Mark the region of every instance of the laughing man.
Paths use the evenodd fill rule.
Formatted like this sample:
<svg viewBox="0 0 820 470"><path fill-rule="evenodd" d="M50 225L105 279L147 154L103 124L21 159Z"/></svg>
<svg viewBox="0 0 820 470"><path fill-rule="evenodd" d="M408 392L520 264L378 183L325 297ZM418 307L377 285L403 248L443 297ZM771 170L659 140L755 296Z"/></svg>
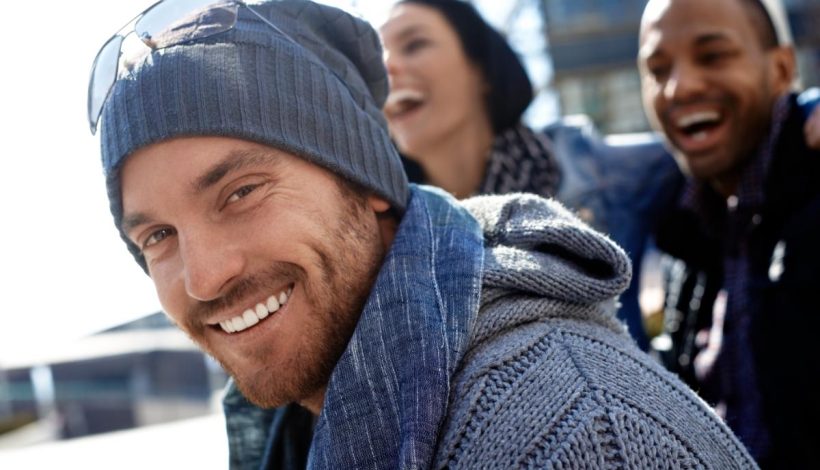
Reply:
<svg viewBox="0 0 820 470"><path fill-rule="evenodd" d="M763 468L816 468L820 435L820 391L816 379L820 372L820 355L815 347L820 315L816 294L820 281L820 152L807 148L803 132L807 120L792 89L795 77L795 58L786 33L784 15L773 0L650 0L642 21L639 62L646 110L656 130L662 131L679 164L689 178L677 209L669 213L658 232L658 247L677 258L668 288L667 323L675 340L667 362L713 403Z"/></svg>

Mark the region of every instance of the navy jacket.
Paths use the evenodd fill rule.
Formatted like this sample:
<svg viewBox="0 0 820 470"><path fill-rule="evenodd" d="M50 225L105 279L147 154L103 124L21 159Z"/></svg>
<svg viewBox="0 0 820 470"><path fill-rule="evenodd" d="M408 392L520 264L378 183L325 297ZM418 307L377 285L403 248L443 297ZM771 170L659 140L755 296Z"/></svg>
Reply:
<svg viewBox="0 0 820 470"><path fill-rule="evenodd" d="M766 202L757 223L751 226L747 235L750 245L751 297L760 308L751 321L751 335L759 384L763 397L764 416L773 441L771 461L761 462L763 467L782 468L816 468L820 452L817 445L820 439L820 389L817 378L820 374L820 352L815 345L820 328L820 303L817 294L820 283L820 152L808 149L803 134L805 115L794 100L780 138L776 144L765 188ZM673 347L665 353L665 363L697 389L698 385L692 370L692 360L698 352L694 337L697 331L709 326L715 297L723 282L721 265L724 247L720 239L710 233L694 215L681 209L668 214L661 223L657 235L658 247L681 261L672 272L667 291L667 329Z"/></svg>

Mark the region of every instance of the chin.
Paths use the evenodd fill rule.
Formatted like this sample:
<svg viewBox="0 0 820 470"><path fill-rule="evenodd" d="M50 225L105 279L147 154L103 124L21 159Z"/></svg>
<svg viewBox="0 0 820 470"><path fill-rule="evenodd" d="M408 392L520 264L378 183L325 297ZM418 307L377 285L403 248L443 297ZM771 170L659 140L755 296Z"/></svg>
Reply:
<svg viewBox="0 0 820 470"><path fill-rule="evenodd" d="M240 375L231 374L238 388L246 399L255 405L261 408L273 408L280 407L299 400L301 397L293 395L282 390L282 384L277 382L269 372L266 372L266 377L255 376L251 378Z"/></svg>
<svg viewBox="0 0 820 470"><path fill-rule="evenodd" d="M415 155L418 149L416 145L414 145L415 140L411 138L404 134L393 134L393 139L396 146L400 153L407 157L411 157Z"/></svg>

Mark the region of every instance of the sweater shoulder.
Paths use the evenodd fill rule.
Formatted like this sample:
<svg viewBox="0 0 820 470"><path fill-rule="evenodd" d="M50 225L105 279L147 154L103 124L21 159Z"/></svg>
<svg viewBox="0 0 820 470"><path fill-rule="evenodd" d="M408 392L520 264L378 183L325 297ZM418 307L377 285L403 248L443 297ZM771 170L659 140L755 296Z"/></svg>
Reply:
<svg viewBox="0 0 820 470"><path fill-rule="evenodd" d="M658 459L678 466L698 468L754 468L753 462L739 442L713 412L693 392L636 348L629 339L605 327L575 320L558 319L529 323L504 332L481 343L466 355L454 379L447 418L440 435L437 460L437 467L470 468L490 465L494 468L558 467L601 468L644 468L656 466Z"/></svg>

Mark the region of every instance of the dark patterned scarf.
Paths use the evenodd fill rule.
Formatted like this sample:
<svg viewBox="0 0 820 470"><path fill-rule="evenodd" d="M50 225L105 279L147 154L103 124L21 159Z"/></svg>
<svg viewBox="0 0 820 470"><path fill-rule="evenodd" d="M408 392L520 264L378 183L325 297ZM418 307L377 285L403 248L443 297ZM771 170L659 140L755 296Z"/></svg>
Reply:
<svg viewBox="0 0 820 470"><path fill-rule="evenodd" d="M556 194L561 180L561 172L558 163L555 159L551 141L545 134L537 133L521 123L498 134L494 140L487 166L484 180L479 190L479 194L503 194L517 192L527 192L550 198Z"/></svg>

